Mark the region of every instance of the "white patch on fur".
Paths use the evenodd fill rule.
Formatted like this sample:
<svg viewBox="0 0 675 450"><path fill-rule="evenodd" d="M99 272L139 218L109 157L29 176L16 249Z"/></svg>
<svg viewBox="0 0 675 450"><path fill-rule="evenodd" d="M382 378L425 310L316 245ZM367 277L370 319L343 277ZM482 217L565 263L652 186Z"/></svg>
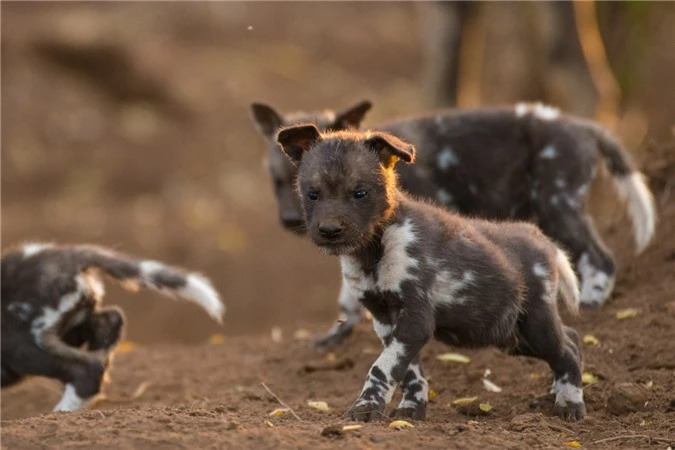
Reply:
<svg viewBox="0 0 675 450"><path fill-rule="evenodd" d="M523 117L529 110L529 105L526 103L519 103L515 105L515 113L517 117Z"/></svg>
<svg viewBox="0 0 675 450"><path fill-rule="evenodd" d="M390 402L396 388L396 384L391 376L392 371L399 363L405 354L404 344L394 338L386 347L375 362L372 367L377 367L384 373L387 378L387 391L382 394L386 405ZM363 388L362 393L372 386L368 380Z"/></svg>
<svg viewBox="0 0 675 450"><path fill-rule="evenodd" d="M29 303L24 303L18 302L20 303L14 303L10 304L7 308L9 312L10 312L24 321L28 321L30 316L33 311L33 305Z"/></svg>
<svg viewBox="0 0 675 450"><path fill-rule="evenodd" d="M577 193L578 197L582 198L588 193L590 186L589 184L584 184L577 189Z"/></svg>
<svg viewBox="0 0 675 450"><path fill-rule="evenodd" d="M545 159L553 159L557 157L558 155L556 148L552 145L547 145L541 152L539 155L540 158Z"/></svg>
<svg viewBox="0 0 675 450"><path fill-rule="evenodd" d="M218 293L213 287L208 279L201 275L194 273L189 274L185 277L186 285L176 290L172 290L164 286L157 285L153 279L153 275L161 271L165 271L175 273L174 269L156 261L147 260L143 261L139 264L140 274L141 278L147 286L166 294L178 296L199 305L217 322L222 323L222 318L225 312L225 306L221 301Z"/></svg>
<svg viewBox="0 0 675 450"><path fill-rule="evenodd" d="M374 317L372 321L373 323L373 328L377 335L383 343L386 337L390 336L393 330L393 326L391 325L380 322L376 319Z"/></svg>
<svg viewBox="0 0 675 450"><path fill-rule="evenodd" d="M560 189L562 189L566 187L567 185L567 183L565 179L561 178L556 178L554 181L555 186Z"/></svg>
<svg viewBox="0 0 675 450"><path fill-rule="evenodd" d="M570 207L574 209L578 209L580 207L580 203L579 200L573 197L566 195L563 196L566 204Z"/></svg>
<svg viewBox="0 0 675 450"><path fill-rule="evenodd" d="M558 205L560 200L559 196L557 195L552 195L550 199L550 203L553 205Z"/></svg>
<svg viewBox="0 0 675 450"><path fill-rule="evenodd" d="M31 331L37 344L40 345L42 341L42 337L44 332L53 328L62 320L63 316L74 309L79 302L83 294L87 292L89 288L87 281L80 275L75 278L76 282L76 290L62 296L56 308L48 307L44 307L41 315L33 320L31 324Z"/></svg>
<svg viewBox="0 0 675 450"><path fill-rule="evenodd" d="M49 243L30 243L24 245L22 249L24 259L34 255L47 249L53 248L55 244Z"/></svg>
<svg viewBox="0 0 675 450"><path fill-rule="evenodd" d="M361 312L362 308L356 295L351 290L347 281L343 277L342 281L338 301L341 311L341 318L346 321L350 322L354 320L359 321L362 314Z"/></svg>
<svg viewBox="0 0 675 450"><path fill-rule="evenodd" d="M446 146L437 156L437 164L440 170L447 170L451 166L459 164L459 160L456 154L452 150L450 146Z"/></svg>
<svg viewBox="0 0 675 450"><path fill-rule="evenodd" d="M409 365L408 370L412 371L415 375L415 380L409 385L419 385L423 388L414 394L415 401L402 399L398 406L398 409L403 409L408 408L415 409L418 405L427 403L429 392L429 386L427 380L423 377L419 364Z"/></svg>
<svg viewBox="0 0 675 450"><path fill-rule="evenodd" d="M593 266L589 261L589 255L583 252L577 264L577 268L580 274L581 282L581 288L580 299L581 303L591 305L602 305L611 292L614 284L614 277L609 275Z"/></svg>
<svg viewBox="0 0 675 450"><path fill-rule="evenodd" d="M406 219L403 224L395 224L388 227L384 233L382 239L383 255L378 266L378 274L377 287L383 291L392 291L396 292L400 291L401 284L405 281L415 277L409 271L418 266L419 262L408 254L408 249L416 240L416 236L411 219Z"/></svg>
<svg viewBox="0 0 675 450"><path fill-rule="evenodd" d="M54 407L53 411L69 412L76 411L86 408L92 399L91 398L85 399L82 398L77 395L75 388L72 384L66 384L63 396L62 397L58 404Z"/></svg>
<svg viewBox="0 0 675 450"><path fill-rule="evenodd" d="M560 112L558 108L553 107L539 103L535 103L533 110L534 115L539 119L548 121L557 119L560 115Z"/></svg>
<svg viewBox="0 0 675 450"><path fill-rule="evenodd" d="M533 266L533 272L537 277L542 278L548 278L549 276L549 272L546 267L542 264L537 262Z"/></svg>
<svg viewBox="0 0 675 450"><path fill-rule="evenodd" d="M566 373L562 378L554 381L552 390L556 395L555 403L559 406L567 406L568 403L576 404L583 403L583 390L579 387L575 386L568 382L569 377Z"/></svg>
<svg viewBox="0 0 675 450"><path fill-rule="evenodd" d="M459 291L463 290L475 282L475 274L468 270L463 273L461 278L453 277L452 273L448 271L441 271L437 273L433 284L429 292L429 299L432 305L436 306L449 305L457 305L465 303L468 299L459 295Z"/></svg>
<svg viewBox="0 0 675 450"><path fill-rule="evenodd" d="M560 115L559 109L537 102L539 103L519 103L515 105L515 112L517 117L522 117L529 113L533 114L536 118L548 121L557 119Z"/></svg>
<svg viewBox="0 0 675 450"><path fill-rule="evenodd" d="M449 205L454 201L453 197L447 190L443 189L439 189L437 192L436 196L439 202L445 205Z"/></svg>
<svg viewBox="0 0 675 450"><path fill-rule="evenodd" d="M642 252L646 247L654 235L656 220L655 204L653 196L646 183L643 175L639 172L635 172L629 175L615 179L615 181L621 194L628 204L628 211L633 227L634 233L634 237L638 253Z"/></svg>
<svg viewBox="0 0 675 450"><path fill-rule="evenodd" d="M349 255L342 255L340 258L343 277L343 282L348 285L349 289L359 298L367 291L371 291L375 289L375 284L371 276L366 275L357 259Z"/></svg>

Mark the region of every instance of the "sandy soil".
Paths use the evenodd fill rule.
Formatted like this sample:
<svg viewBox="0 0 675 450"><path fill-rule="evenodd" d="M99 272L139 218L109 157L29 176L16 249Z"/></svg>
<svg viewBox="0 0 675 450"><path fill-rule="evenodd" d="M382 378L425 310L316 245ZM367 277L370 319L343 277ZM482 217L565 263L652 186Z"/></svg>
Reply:
<svg viewBox="0 0 675 450"><path fill-rule="evenodd" d="M400 432L387 428L386 421L336 436L322 436L323 428L344 423L341 417L356 397L380 346L369 324L363 324L345 346L326 356L308 348L306 339L293 337L300 329L315 334L326 329L334 317L338 263L278 228L271 191L260 163L263 145L250 124L247 107L252 100L267 100L278 107L344 105L368 96L377 104L369 124L420 108L419 39L413 31L418 26L412 5L398 4L376 11L374 4L324 5L163 4L162 13L144 4L2 4L3 171L2 246L27 239L95 242L206 272L222 292L229 308L224 329L211 324L201 311L148 294L129 295L111 287L106 303L122 305L128 316L127 343L116 357L104 398L89 410L70 414L49 412L61 395L60 384L37 378L2 392L2 448L336 448L558 448L577 441L585 448L666 448L675 444L675 156L667 146L642 146L636 157L646 168L660 208L659 232L652 246L642 255L634 258L625 220L601 228L619 260L619 278L613 300L602 311L584 311L580 319L565 318L583 334L593 334L601 344L583 346L587 371L598 378L584 389L590 417L572 425L550 416L550 372L544 363L525 358L508 357L495 350L464 351L471 364L441 363L435 356L450 350L435 342L423 350L423 363L436 397L430 404L427 421ZM107 59L123 58L131 65L123 77L90 76L90 58L81 55L92 48L112 50ZM487 416L466 416L447 405L455 399L474 395L494 407ZM282 405L265 391L262 382L298 414L268 415ZM481 381L486 368L503 393L486 392ZM326 401L332 410L322 413L306 406L308 400ZM62 49L76 49L85 66L71 64ZM616 312L636 307L638 316L618 321ZM276 325L283 331L283 342L273 341L269 330ZM326 32L339 19L344 25L333 33ZM648 114L663 112L663 102ZM396 52L381 51L387 45L396 47Z"/></svg>

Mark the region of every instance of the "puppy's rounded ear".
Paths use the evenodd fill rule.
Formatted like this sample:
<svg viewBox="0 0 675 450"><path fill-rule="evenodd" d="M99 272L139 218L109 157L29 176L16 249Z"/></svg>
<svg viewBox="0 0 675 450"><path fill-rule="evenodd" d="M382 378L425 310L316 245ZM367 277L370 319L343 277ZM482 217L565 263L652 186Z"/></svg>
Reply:
<svg viewBox="0 0 675 450"><path fill-rule="evenodd" d="M269 138L273 138L278 130L283 124L283 118L270 106L260 103L251 103L251 114L256 126L260 133Z"/></svg>
<svg viewBox="0 0 675 450"><path fill-rule="evenodd" d="M391 167L400 159L409 164L413 163L415 158L415 150L414 146L391 134L380 132L369 133L369 137L364 141L365 145L378 153L381 163L387 168Z"/></svg>
<svg viewBox="0 0 675 450"><path fill-rule="evenodd" d="M321 140L320 134L315 125L301 125L285 128L279 131L277 135L277 142L281 145L282 149L295 165L298 166L305 152L309 150L311 146Z"/></svg>
<svg viewBox="0 0 675 450"><path fill-rule="evenodd" d="M372 102L365 100L357 104L337 114L336 113L336 118L333 124L330 128L334 130L344 130L352 128L359 128L360 125L366 114L372 107Z"/></svg>

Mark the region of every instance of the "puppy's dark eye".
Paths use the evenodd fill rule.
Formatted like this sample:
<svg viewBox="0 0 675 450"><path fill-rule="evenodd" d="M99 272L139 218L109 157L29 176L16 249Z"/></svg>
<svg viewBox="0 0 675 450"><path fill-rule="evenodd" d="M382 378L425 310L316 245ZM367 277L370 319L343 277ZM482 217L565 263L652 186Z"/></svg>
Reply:
<svg viewBox="0 0 675 450"><path fill-rule="evenodd" d="M367 194L367 191L363 190L356 190L353 195L355 199L360 199L364 198Z"/></svg>
<svg viewBox="0 0 675 450"><path fill-rule="evenodd" d="M315 191L310 191L311 192L308 192L307 196L310 200L314 200L312 201L318 200L318 193Z"/></svg>

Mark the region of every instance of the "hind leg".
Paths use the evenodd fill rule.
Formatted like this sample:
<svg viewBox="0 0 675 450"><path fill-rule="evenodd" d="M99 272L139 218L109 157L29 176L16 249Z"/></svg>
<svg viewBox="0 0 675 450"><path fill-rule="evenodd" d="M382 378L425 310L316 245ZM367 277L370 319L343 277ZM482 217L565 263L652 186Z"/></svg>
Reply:
<svg viewBox="0 0 675 450"><path fill-rule="evenodd" d="M542 151L537 159L532 197L540 228L568 251L580 278L581 300L582 305L590 307L600 307L610 295L614 285L615 275L615 264L613 258L600 239L591 221L584 213L584 205L597 162L596 151L583 146L567 135L556 136Z"/></svg>
<svg viewBox="0 0 675 450"><path fill-rule="evenodd" d="M557 293L557 287L545 282L540 285L533 283L529 283L528 297L524 307L524 311L519 318L517 328L517 343L514 353L537 358L546 361L552 369L554 376L554 381L552 389L556 396L553 413L562 418L569 421L581 420L586 414L581 381L582 365L578 334L573 329L562 324L556 307Z"/></svg>
<svg viewBox="0 0 675 450"><path fill-rule="evenodd" d="M333 348L342 345L347 337L351 334L358 323L360 323L364 316L364 309L356 297L352 294L344 280L343 280L338 300L340 309L340 320L325 334L314 340L311 344L316 348Z"/></svg>
<svg viewBox="0 0 675 450"><path fill-rule="evenodd" d="M398 418L409 418L417 420L426 420L426 408L428 399L429 389L428 383L424 376L420 363L418 354L413 360L408 368L400 385L402 390L402 398L398 406L390 415L391 419Z"/></svg>

